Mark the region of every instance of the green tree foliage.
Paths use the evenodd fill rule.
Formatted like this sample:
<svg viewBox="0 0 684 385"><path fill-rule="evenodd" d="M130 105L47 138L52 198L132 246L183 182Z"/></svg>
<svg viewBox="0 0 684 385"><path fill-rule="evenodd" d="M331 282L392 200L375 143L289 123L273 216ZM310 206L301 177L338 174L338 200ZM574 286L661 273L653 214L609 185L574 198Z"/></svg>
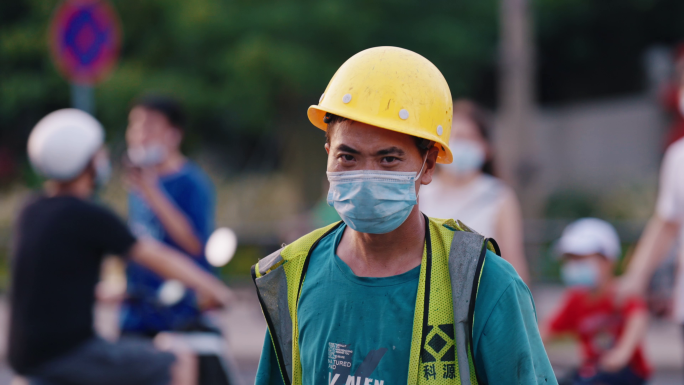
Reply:
<svg viewBox="0 0 684 385"><path fill-rule="evenodd" d="M233 135L251 135L267 131L287 119L304 122L307 107L318 100L328 81L342 62L359 50L380 45L396 45L419 52L435 63L443 71L455 95L465 95L475 87L482 71L492 66L495 59L496 20L496 1L401 0L111 0L122 21L124 40L120 64L111 77L96 88L97 115L115 135L123 130L130 100L142 92L150 90L172 93L186 102L192 118L193 133L204 139L211 138L226 140ZM13 0L0 4L0 72L0 141L10 140L15 148L20 148L31 126L45 113L56 108L69 106L69 89L67 83L59 77L48 58L46 30L52 11L58 3L54 0Z"/></svg>
<svg viewBox="0 0 684 385"><path fill-rule="evenodd" d="M395 45L413 50L433 61L444 74L455 97L470 96L494 105L499 1L400 0L111 0L121 17L124 34L121 62L110 78L96 88L97 115L114 137L121 137L130 101L138 94L151 90L172 93L186 102L191 116L190 141L221 146L232 159L228 163L251 162L254 150L268 146L275 151L291 131L307 126L305 108L316 101L340 63L360 50L379 45ZM652 44L673 45L684 37L684 2L678 0L532 0L537 46L539 97L544 103L637 92L643 89L642 52ZM0 2L0 148L12 148L16 156L21 156L29 130L46 112L69 105L69 84L58 75L48 56L46 29L58 0L14 0ZM275 142L262 139L276 137Z"/></svg>

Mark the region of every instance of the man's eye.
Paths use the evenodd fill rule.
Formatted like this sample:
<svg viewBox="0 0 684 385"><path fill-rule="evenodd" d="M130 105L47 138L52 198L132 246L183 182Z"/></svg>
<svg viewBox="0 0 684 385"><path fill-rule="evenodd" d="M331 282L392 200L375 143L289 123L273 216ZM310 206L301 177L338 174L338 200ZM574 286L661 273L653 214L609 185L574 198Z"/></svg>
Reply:
<svg viewBox="0 0 684 385"><path fill-rule="evenodd" d="M351 155L347 154L344 154L340 156L343 161L353 161L354 159L355 158Z"/></svg>
<svg viewBox="0 0 684 385"><path fill-rule="evenodd" d="M383 162L390 163L391 163L398 159L395 157L387 156L389 157L383 157L382 160Z"/></svg>

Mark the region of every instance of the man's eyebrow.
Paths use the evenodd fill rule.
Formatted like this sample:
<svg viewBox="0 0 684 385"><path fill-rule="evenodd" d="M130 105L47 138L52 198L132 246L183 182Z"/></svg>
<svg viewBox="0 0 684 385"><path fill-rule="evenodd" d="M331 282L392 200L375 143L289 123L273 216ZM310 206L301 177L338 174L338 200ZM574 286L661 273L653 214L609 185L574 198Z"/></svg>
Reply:
<svg viewBox="0 0 684 385"><path fill-rule="evenodd" d="M360 154L360 151L357 150L344 144L340 144L337 148L338 151L345 152L353 154Z"/></svg>
<svg viewBox="0 0 684 385"><path fill-rule="evenodd" d="M378 156L396 155L401 156L405 155L405 153L402 149L395 146L377 151L375 155Z"/></svg>

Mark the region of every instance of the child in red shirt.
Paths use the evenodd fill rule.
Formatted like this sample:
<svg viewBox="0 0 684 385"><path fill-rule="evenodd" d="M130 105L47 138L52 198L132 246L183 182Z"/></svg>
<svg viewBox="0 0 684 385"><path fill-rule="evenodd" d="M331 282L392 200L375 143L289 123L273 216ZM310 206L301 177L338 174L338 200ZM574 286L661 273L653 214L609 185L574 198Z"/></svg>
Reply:
<svg viewBox="0 0 684 385"><path fill-rule="evenodd" d="M613 291L614 282L613 269L620 252L620 242L614 228L606 222L595 218L585 218L570 224L564 231L558 246L563 259L562 278L569 288L560 307L542 328L542 338L547 341L563 333L573 334L579 340L583 357L581 367L561 384L576 385L604 384L636 385L645 384L651 373L640 345L647 328L648 315L645 304L640 298L632 298L622 303L617 303Z"/></svg>

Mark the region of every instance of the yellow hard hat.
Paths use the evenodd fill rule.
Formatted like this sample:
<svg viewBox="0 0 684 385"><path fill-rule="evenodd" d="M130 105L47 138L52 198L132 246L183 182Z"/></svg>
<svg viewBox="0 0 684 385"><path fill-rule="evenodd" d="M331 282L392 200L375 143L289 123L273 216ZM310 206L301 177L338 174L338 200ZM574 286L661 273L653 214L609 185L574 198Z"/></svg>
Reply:
<svg viewBox="0 0 684 385"><path fill-rule="evenodd" d="M308 110L308 117L315 126L323 130L328 129L324 120L326 112L356 121L433 141L439 149L437 163L451 163L453 158L448 146L452 122L452 99L448 84L439 70L428 60L415 52L395 47L375 47L360 52L350 58L337 70L320 99L319 104L310 106Z"/></svg>

